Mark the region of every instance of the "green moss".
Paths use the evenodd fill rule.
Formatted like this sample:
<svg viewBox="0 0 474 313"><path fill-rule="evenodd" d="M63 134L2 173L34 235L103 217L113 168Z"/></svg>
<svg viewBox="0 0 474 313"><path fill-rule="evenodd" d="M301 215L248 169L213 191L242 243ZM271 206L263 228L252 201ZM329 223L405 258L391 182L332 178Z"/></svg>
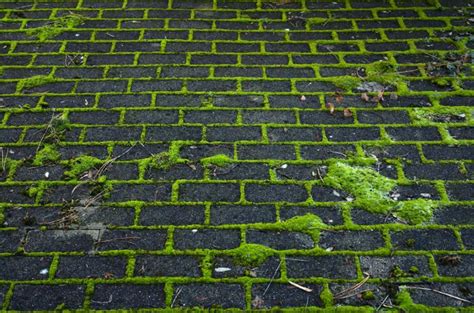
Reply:
<svg viewBox="0 0 474 313"><path fill-rule="evenodd" d="M47 24L41 27L35 28L28 30L27 35L29 36L38 38L41 41L56 37L63 32L69 29L71 29L81 24L85 20L84 16L77 14L70 14L53 20Z"/></svg>
<svg viewBox="0 0 474 313"><path fill-rule="evenodd" d="M361 292L361 296L363 300L375 300L375 296L373 292L374 291L369 290L368 290Z"/></svg>
<svg viewBox="0 0 474 313"><path fill-rule="evenodd" d="M56 146L50 144L46 144L42 149L37 152L34 159L32 163L35 166L41 166L46 164L47 163L53 163L60 159L61 155L58 151L57 152Z"/></svg>
<svg viewBox="0 0 474 313"><path fill-rule="evenodd" d="M56 77L55 79L52 75L37 75L20 80L17 84L17 90L20 92L26 89L30 89L31 88L40 86L56 81Z"/></svg>
<svg viewBox="0 0 474 313"><path fill-rule="evenodd" d="M229 250L229 254L233 259L235 263L241 265L250 267L254 267L259 265L263 263L268 257L274 254L273 250L265 246L257 244L242 244L240 247L232 250Z"/></svg>
<svg viewBox="0 0 474 313"><path fill-rule="evenodd" d="M366 81L377 82L385 86L393 86L397 87L398 93L406 93L408 90L404 77L397 71L397 67L391 63L387 61L380 61L378 62L372 63L365 66L366 72L367 75L365 79Z"/></svg>
<svg viewBox="0 0 474 313"><path fill-rule="evenodd" d="M387 213L393 205L388 197L388 193L397 185L395 181L381 175L371 168L355 166L351 166L341 162L333 162L329 165L327 175L324 179L325 184L334 188L346 191L350 193L356 197L353 204L358 207L361 207L371 212L382 213Z"/></svg>
<svg viewBox="0 0 474 313"><path fill-rule="evenodd" d="M168 152L163 152L154 155L145 160L146 166L149 167L166 170L170 169L173 165L177 164L179 158L174 155L173 155Z"/></svg>
<svg viewBox="0 0 474 313"><path fill-rule="evenodd" d="M462 122L467 121L469 115L469 111L461 108L455 107L439 107L421 108L416 108L412 110L412 115L414 124L423 125L429 123L437 123Z"/></svg>
<svg viewBox="0 0 474 313"><path fill-rule="evenodd" d="M79 157L72 160L71 160L69 164L70 168L69 170L64 172L65 176L71 179L75 179L80 177L79 176L85 172L90 170L103 163L103 161L95 157L84 155L83 155Z"/></svg>
<svg viewBox="0 0 474 313"><path fill-rule="evenodd" d="M395 297L395 302L400 309L404 312L414 312L425 313L432 312L432 310L425 306L417 304L414 304L412 300L408 291L408 290L404 289L402 285L401 290Z"/></svg>
<svg viewBox="0 0 474 313"><path fill-rule="evenodd" d="M410 273L415 274L419 273L419 268L415 266L411 266L409 270Z"/></svg>
<svg viewBox="0 0 474 313"><path fill-rule="evenodd" d="M220 167L224 167L230 164L233 160L226 155L222 154L217 154L219 155L209 156L211 157L202 158L200 161L204 167L205 166L214 165Z"/></svg>
<svg viewBox="0 0 474 313"><path fill-rule="evenodd" d="M314 17L312 18L307 19L307 23L311 28L311 25L320 25L328 22L329 19L325 18Z"/></svg>
<svg viewBox="0 0 474 313"><path fill-rule="evenodd" d="M429 221L432 217L433 211L437 206L436 202L429 200L421 199L397 202L389 197L389 192L398 185L396 181L381 175L370 167L352 166L339 161L334 161L329 164L327 176L323 179L325 184L334 188L346 191L354 196L353 206L364 209L370 212L386 214L391 213L400 218L412 224L418 224Z"/></svg>
<svg viewBox="0 0 474 313"><path fill-rule="evenodd" d="M437 77L432 79L432 82L438 86L443 87L447 87L452 85L452 81L443 77Z"/></svg>
<svg viewBox="0 0 474 313"><path fill-rule="evenodd" d="M361 79L358 78L353 76L340 76L332 78L331 77L331 82L334 83L337 87L349 92L353 90L355 88L361 83Z"/></svg>
<svg viewBox="0 0 474 313"><path fill-rule="evenodd" d="M30 187L27 191L27 195L32 198L35 198L40 191L40 188L38 187Z"/></svg>
<svg viewBox="0 0 474 313"><path fill-rule="evenodd" d="M409 221L413 224L419 224L431 220L433 214L433 210L437 207L437 203L431 200L421 199L414 200L410 200L401 202L397 205L396 211L394 214L395 216L404 220Z"/></svg>
<svg viewBox="0 0 474 313"><path fill-rule="evenodd" d="M322 221L320 217L310 213L303 216L296 216L281 223L283 229L291 231L307 232L311 233L315 235L319 235L319 230L327 227L327 225Z"/></svg>

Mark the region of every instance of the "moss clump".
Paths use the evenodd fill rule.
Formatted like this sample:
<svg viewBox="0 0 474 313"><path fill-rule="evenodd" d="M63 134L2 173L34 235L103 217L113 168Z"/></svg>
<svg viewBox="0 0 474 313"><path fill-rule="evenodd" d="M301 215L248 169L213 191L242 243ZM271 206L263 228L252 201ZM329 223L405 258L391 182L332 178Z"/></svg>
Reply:
<svg viewBox="0 0 474 313"><path fill-rule="evenodd" d="M335 84L337 87L342 89L345 91L349 92L353 90L355 88L361 83L361 79L358 78L353 76L339 76L331 79L331 82Z"/></svg>
<svg viewBox="0 0 474 313"><path fill-rule="evenodd" d="M65 171L64 175L69 178L72 179L79 178L79 176L85 172L95 168L99 165L103 163L100 159L90 156L84 155L70 161L70 169L69 171Z"/></svg>
<svg viewBox="0 0 474 313"><path fill-rule="evenodd" d="M46 144L42 149L37 152L34 159L32 163L32 165L37 166L41 166L47 163L53 163L60 159L61 155L56 149L56 146L50 144Z"/></svg>
<svg viewBox="0 0 474 313"><path fill-rule="evenodd" d="M390 212L397 217L407 221L412 224L419 224L430 220L437 205L434 201L421 199L398 202L389 197L389 192L398 185L396 181L388 178L381 175L370 167L352 166L339 161L336 161L329 164L327 176L323 179L325 184L334 188L342 190L352 194L356 199L351 203L355 207L361 208L374 213L380 213L385 214Z"/></svg>
<svg viewBox="0 0 474 313"><path fill-rule="evenodd" d="M145 162L147 167L152 167L158 169L167 170L171 168L173 166L178 163L179 157L169 152L163 152L154 155L145 160Z"/></svg>
<svg viewBox="0 0 474 313"><path fill-rule="evenodd" d="M274 251L271 249L262 245L256 244L244 244L237 248L230 251L230 255L233 259L235 263L241 265L250 267L254 267L259 265L263 263L268 257L274 254Z"/></svg>
<svg viewBox="0 0 474 313"><path fill-rule="evenodd" d="M414 200L410 200L401 202L397 205L396 211L394 214L395 216L404 220L409 221L413 224L419 224L425 221L429 221L433 215L433 209L437 207L437 205L434 201L430 200L422 199L418 199Z"/></svg>
<svg viewBox="0 0 474 313"><path fill-rule="evenodd" d="M433 107L431 108L416 108L412 110L412 114L413 118L415 124L423 125L429 123L465 122L470 113L466 110L460 108L444 107Z"/></svg>
<svg viewBox="0 0 474 313"><path fill-rule="evenodd" d="M355 166L351 166L341 162L334 162L329 165L327 175L324 179L325 184L334 188L346 191L350 193L356 197L353 204L358 207L361 207L375 213L387 213L392 207L392 201L388 198L388 194L396 185L395 181L381 175L371 168Z"/></svg>
<svg viewBox="0 0 474 313"><path fill-rule="evenodd" d="M362 299L367 301L370 300L375 300L375 294L370 290L366 290L367 291L363 291L361 294Z"/></svg>
<svg viewBox="0 0 474 313"><path fill-rule="evenodd" d="M69 29L71 29L79 25L84 21L85 17L81 15L77 14L69 14L62 17L55 19L47 24L41 27L31 29L27 33L28 36L35 37L41 41L56 37L63 32Z"/></svg>
<svg viewBox="0 0 474 313"><path fill-rule="evenodd" d="M415 312L424 313L433 312L433 310L432 309L425 306L424 305L414 304L412 298L411 300L410 293L402 286L401 285L401 290L397 294L395 300L395 304L400 308L402 312ZM448 312L448 310L447 310L443 312ZM449 312L453 312L450 309ZM449 308L444 308L447 309Z"/></svg>
<svg viewBox="0 0 474 313"><path fill-rule="evenodd" d="M40 86L56 81L56 77L55 79L52 75L37 75L20 80L17 84L17 90L20 92L26 89L28 89Z"/></svg>
<svg viewBox="0 0 474 313"><path fill-rule="evenodd" d="M218 154L218 155L211 156L209 157L203 158L199 161L201 162L203 166L208 166L212 165L220 167L224 167L230 164L233 160L226 155L222 154Z"/></svg>
<svg viewBox="0 0 474 313"><path fill-rule="evenodd" d="M320 217L310 213L303 216L296 216L281 223L284 229L292 231L311 232L311 233L316 232L320 229L326 228L327 225L322 221Z"/></svg>
<svg viewBox="0 0 474 313"><path fill-rule="evenodd" d="M408 91L408 88L404 79L399 73L396 66L387 61L381 61L369 64L365 68L367 76L365 80L368 81L377 82L385 86L393 86L397 87L397 91L402 93Z"/></svg>

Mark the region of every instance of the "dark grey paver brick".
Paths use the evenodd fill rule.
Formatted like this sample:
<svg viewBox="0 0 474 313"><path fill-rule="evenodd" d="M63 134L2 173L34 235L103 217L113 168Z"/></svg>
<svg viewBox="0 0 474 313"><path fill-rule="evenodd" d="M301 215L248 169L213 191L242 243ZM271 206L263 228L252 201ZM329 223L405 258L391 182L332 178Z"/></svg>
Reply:
<svg viewBox="0 0 474 313"><path fill-rule="evenodd" d="M197 230L185 229L176 229L174 233L174 248L179 250L194 249L215 249L217 250L230 249L238 247L240 243L240 231L236 229L201 229Z"/></svg>
<svg viewBox="0 0 474 313"><path fill-rule="evenodd" d="M83 301L85 294L85 286L83 285L68 284L50 285L32 285L20 284L15 286L9 309L18 310L53 310L60 306L65 309L78 309L82 307Z"/></svg>
<svg viewBox="0 0 474 313"><path fill-rule="evenodd" d="M219 202L217 201L235 202L239 200L240 196L240 192L239 185L235 183L183 183L179 185L179 196L180 200L185 201L208 201Z"/></svg>
<svg viewBox="0 0 474 313"><path fill-rule="evenodd" d="M145 230L108 230L104 231L100 238L95 243L99 251L112 250L163 250L167 238L167 234L165 230L151 230L147 229Z"/></svg>
<svg viewBox="0 0 474 313"><path fill-rule="evenodd" d="M398 250L458 250L459 246L453 232L450 230L442 230L421 229L419 230L409 230L392 232L391 235L393 247Z"/></svg>
<svg viewBox="0 0 474 313"><path fill-rule="evenodd" d="M310 256L290 255L286 257L287 269L287 276L290 278L302 278L321 277L337 279L339 278L344 279L353 279L357 277L355 260L353 256L340 255L322 256Z"/></svg>
<svg viewBox="0 0 474 313"><path fill-rule="evenodd" d="M94 293L91 300L91 307L94 309L104 309L143 308L160 308L165 306L165 299L164 288L162 284L145 284L141 285L135 284L97 284L94 289Z"/></svg>
<svg viewBox="0 0 474 313"><path fill-rule="evenodd" d="M303 202L307 200L308 196L307 192L303 186L291 184L259 184L249 183L245 185L245 196L248 201L255 202L272 202L276 201L291 202Z"/></svg>
<svg viewBox="0 0 474 313"><path fill-rule="evenodd" d="M0 278L3 280L30 280L47 279L48 275L49 269L52 259L51 257L39 257L17 256L4 256L0 258ZM46 275L42 271L46 269Z"/></svg>
<svg viewBox="0 0 474 313"><path fill-rule="evenodd" d="M259 244L267 246L271 248L279 250L298 249L310 249L314 247L314 243L312 239L308 234L297 232L292 232L280 231L282 232L272 231L248 230L246 236L246 241L249 243Z"/></svg>
<svg viewBox="0 0 474 313"><path fill-rule="evenodd" d="M186 255L161 255L157 256L148 255L144 256L138 256L135 263L135 276L176 276L197 277L201 276L200 263L200 258L198 257Z"/></svg>
<svg viewBox="0 0 474 313"><path fill-rule="evenodd" d="M55 276L58 278L108 278L106 277L120 278L124 276L127 263L127 259L124 257L110 256L112 257L92 256L64 256L60 257L59 264Z"/></svg>
<svg viewBox="0 0 474 313"><path fill-rule="evenodd" d="M322 290L322 286L313 284L302 284L303 286L312 290L311 294L300 289L294 287L288 284L278 283L273 283L269 286L265 283L261 283L252 285L252 299L258 298L263 301L253 301L252 304L254 309L260 309L276 307L286 308L289 307L299 307L314 306L321 307L323 304L319 296Z"/></svg>
<svg viewBox="0 0 474 313"><path fill-rule="evenodd" d="M250 205L246 206L238 205L212 205L211 208L211 216L210 220L212 224L220 225L221 224L237 224L260 223L270 223L275 221L276 217L276 210L274 206L270 205Z"/></svg>
<svg viewBox="0 0 474 313"><path fill-rule="evenodd" d="M335 250L374 250L385 246L382 235L379 231L348 231L325 231L321 232L320 237L320 246L325 249L329 248L333 248Z"/></svg>
<svg viewBox="0 0 474 313"><path fill-rule="evenodd" d="M141 209L139 223L146 226L153 225L179 225L200 224L204 224L205 212L205 208L201 205L181 205L177 206L146 206Z"/></svg>
<svg viewBox="0 0 474 313"><path fill-rule="evenodd" d="M211 284L199 283L193 283L195 284L177 285L176 284L173 297L176 299L175 304L182 307L199 307L210 308L217 305L223 308L238 308L243 309L245 306L245 297L244 286L237 284L233 284L215 283ZM178 295L178 290L180 291Z"/></svg>
<svg viewBox="0 0 474 313"><path fill-rule="evenodd" d="M361 255L360 260L362 271L369 273L371 277L386 278L414 277L423 276L432 276L431 272L428 265L428 259L424 256L400 256L384 257L362 256Z"/></svg>
<svg viewBox="0 0 474 313"><path fill-rule="evenodd" d="M97 239L99 232L95 230L47 230L43 231L37 230L33 230L28 232L25 245L25 251L30 252L46 252L59 251L63 252L80 251L84 252L92 250L94 241Z"/></svg>

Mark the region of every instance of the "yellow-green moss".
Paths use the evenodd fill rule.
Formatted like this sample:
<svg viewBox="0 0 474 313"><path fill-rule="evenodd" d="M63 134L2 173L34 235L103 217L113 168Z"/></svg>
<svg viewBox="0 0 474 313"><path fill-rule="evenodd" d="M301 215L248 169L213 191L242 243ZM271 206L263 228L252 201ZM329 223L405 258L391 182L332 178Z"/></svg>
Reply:
<svg viewBox="0 0 474 313"><path fill-rule="evenodd" d="M366 76L365 80L368 81L377 82L385 86L393 86L397 87L397 91L402 94L407 92L408 88L406 83L404 77L399 74L396 66L387 61L377 61L379 62L372 63L365 66L367 76Z"/></svg>
<svg viewBox="0 0 474 313"><path fill-rule="evenodd" d="M319 235L319 230L327 227L327 225L322 221L320 217L310 213L300 216L296 216L281 223L283 229L291 231L307 232L317 236Z"/></svg>
<svg viewBox="0 0 474 313"><path fill-rule="evenodd" d="M31 88L40 86L56 81L56 79L51 75L37 75L35 76L34 76L19 80L17 84L17 90L20 92L26 89L30 89Z"/></svg>
<svg viewBox="0 0 474 313"><path fill-rule="evenodd" d="M76 158L72 160L71 160L69 164L70 168L69 170L64 172L65 176L71 179L79 178L79 176L85 172L90 170L103 163L102 160L99 159L95 157L84 155L81 156Z"/></svg>
<svg viewBox="0 0 474 313"><path fill-rule="evenodd" d="M32 163L35 166L41 166L47 163L51 163L55 162L60 159L61 155L58 151L57 152L56 146L50 144L46 144L42 149L37 152L34 159Z"/></svg>
<svg viewBox="0 0 474 313"><path fill-rule="evenodd" d="M437 207L437 203L431 200L421 199L417 199L415 200L411 200L400 202L397 204L395 213L394 214L395 216L404 220L409 221L413 224L419 224L431 220L433 214L433 210Z"/></svg>
<svg viewBox="0 0 474 313"><path fill-rule="evenodd" d="M218 155L211 156L209 157L203 158L200 160L203 166L215 165L216 166L220 167L224 167L231 163L232 163L232 159L230 158L226 155L222 154L218 154Z"/></svg>
<svg viewBox="0 0 474 313"><path fill-rule="evenodd" d="M437 123L456 122L460 122L467 121L469 118L470 111L465 109L456 107L439 107L421 108L414 108L412 111L412 115L414 124L423 125L429 123Z"/></svg>
<svg viewBox="0 0 474 313"><path fill-rule="evenodd" d="M353 76L339 76L337 77L331 78L331 82L337 87L349 92L353 90L355 88L361 83L361 79L358 78Z"/></svg>
<svg viewBox="0 0 474 313"><path fill-rule="evenodd" d="M241 265L251 267L257 266L263 263L267 258L275 253L273 250L265 246L257 244L242 244L240 247L232 250L229 250L229 254L233 259L235 263Z"/></svg>
<svg viewBox="0 0 474 313"><path fill-rule="evenodd" d="M63 32L69 29L71 29L81 24L85 20L84 16L77 14L69 14L62 17L55 19L47 24L46 25L28 30L27 35L33 37L35 37L41 41L56 37Z"/></svg>
<svg viewBox="0 0 474 313"><path fill-rule="evenodd" d="M343 190L350 193L355 196L354 205L365 209L371 212L382 213L387 213L393 205L388 197L388 193L397 185L395 181L381 175L371 168L367 167L351 166L341 162L333 162L329 165L327 175L324 179L324 183L336 189Z"/></svg>
<svg viewBox="0 0 474 313"><path fill-rule="evenodd" d="M436 202L429 200L421 199L405 201L395 201L389 197L389 192L398 185L396 181L381 175L370 167L352 166L339 161L334 161L329 164L327 176L323 179L325 184L334 188L346 191L356 197L351 204L355 207L361 208L374 213L381 213L385 214L390 213L412 224L418 224L429 221L432 217L433 211L437 206Z"/></svg>

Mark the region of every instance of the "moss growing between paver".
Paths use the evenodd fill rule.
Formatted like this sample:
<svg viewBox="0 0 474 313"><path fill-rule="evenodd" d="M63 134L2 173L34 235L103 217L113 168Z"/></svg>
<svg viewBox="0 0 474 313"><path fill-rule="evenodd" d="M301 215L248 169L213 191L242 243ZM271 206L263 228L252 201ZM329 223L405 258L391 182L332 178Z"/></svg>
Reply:
<svg viewBox="0 0 474 313"><path fill-rule="evenodd" d="M24 89L28 89L44 85L56 81L56 79L51 75L36 75L38 76L34 76L23 79L18 81L17 86L17 91L20 92L26 90Z"/></svg>
<svg viewBox="0 0 474 313"><path fill-rule="evenodd" d="M220 154L218 155L211 156L209 157L203 158L200 160L202 165L205 166L213 165L216 166L220 167L224 167L232 163L233 160L226 155L222 154Z"/></svg>
<svg viewBox="0 0 474 313"><path fill-rule="evenodd" d="M340 88L345 91L349 92L353 90L355 88L359 86L362 81L361 79L353 76L337 76L339 77L335 77L331 78L331 82L339 88Z"/></svg>
<svg viewBox="0 0 474 313"><path fill-rule="evenodd" d="M334 161L329 164L327 176L323 179L325 184L339 190L343 190L355 196L354 201L350 204L356 207L361 208L374 213L380 213L384 214L391 213L397 217L407 221L412 224L418 224L429 221L432 217L433 211L437 206L436 202L429 200L421 199L405 201L395 201L389 197L389 192L393 190L397 185L396 181L381 175L370 167L352 166L339 161Z"/></svg>
<svg viewBox="0 0 474 313"><path fill-rule="evenodd" d="M273 250L265 246L257 244L242 244L240 247L232 250L229 250L228 254L232 257L235 263L243 266L254 267L259 265L263 263L267 258L275 253Z"/></svg>
<svg viewBox="0 0 474 313"><path fill-rule="evenodd" d="M468 109L460 108L445 107L437 106L438 107L422 108L416 108L412 110L412 115L414 124L423 125L433 123L438 123L463 122L468 121L470 113Z"/></svg>
<svg viewBox="0 0 474 313"><path fill-rule="evenodd" d="M81 24L85 20L84 16L77 14L72 14L72 13L56 19L52 21L41 27L35 28L28 30L27 35L33 37L35 37L41 41L53 38L57 36L67 30L75 27Z"/></svg>
<svg viewBox="0 0 474 313"><path fill-rule="evenodd" d="M48 163L53 163L59 160L61 156L55 145L50 144L46 144L43 148L38 151L37 152L33 160L32 164L35 166L40 166L44 165Z"/></svg>
<svg viewBox="0 0 474 313"><path fill-rule="evenodd" d="M283 229L290 231L294 231L305 232L312 234L314 238L312 239L316 239L319 235L319 229L325 229L327 226L321 219L320 217L309 213L302 216L296 216L285 221L281 223Z"/></svg>
<svg viewBox="0 0 474 313"><path fill-rule="evenodd" d="M87 171L88 171L95 168L99 165L103 163L103 161L95 157L84 155L70 161L70 165L69 163L70 168L69 170L64 172L65 176L71 179L75 179L79 178L79 176Z"/></svg>

